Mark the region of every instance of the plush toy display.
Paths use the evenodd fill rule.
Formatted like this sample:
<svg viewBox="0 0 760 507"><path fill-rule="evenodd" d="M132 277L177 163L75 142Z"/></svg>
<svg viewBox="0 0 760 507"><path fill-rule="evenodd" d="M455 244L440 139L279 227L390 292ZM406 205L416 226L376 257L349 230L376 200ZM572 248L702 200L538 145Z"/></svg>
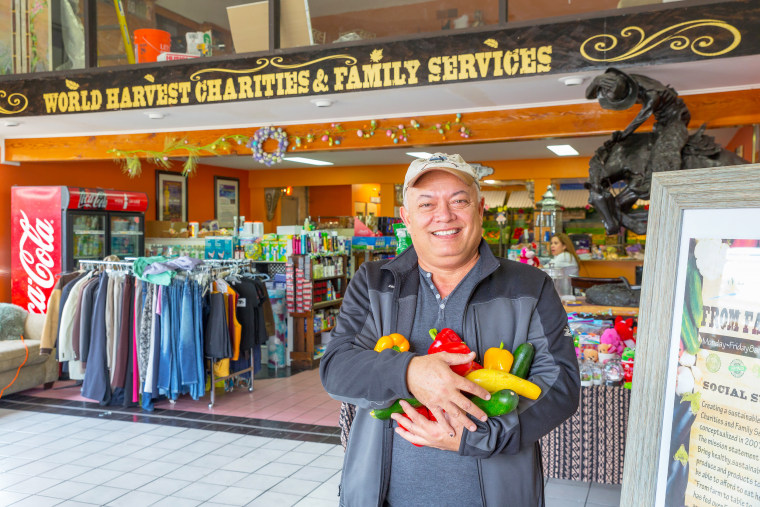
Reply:
<svg viewBox="0 0 760 507"><path fill-rule="evenodd" d="M538 258L535 253L536 248L535 244L531 244L532 250L526 247L522 248L519 259L520 262L535 266L536 267L540 267L540 262Z"/></svg>
<svg viewBox="0 0 760 507"><path fill-rule="evenodd" d="M16 305L4 303L0 303L0 340L19 340L24 332L24 327L28 312L21 307Z"/></svg>
<svg viewBox="0 0 760 507"><path fill-rule="evenodd" d="M598 348L599 353L614 354L621 355L625 347L618 332L613 327L604 331L600 339L600 344Z"/></svg>
<svg viewBox="0 0 760 507"><path fill-rule="evenodd" d="M635 329L633 323L633 318L624 319L618 315L615 320L614 328L617 332L623 344L627 347L634 348L636 342L634 337Z"/></svg>

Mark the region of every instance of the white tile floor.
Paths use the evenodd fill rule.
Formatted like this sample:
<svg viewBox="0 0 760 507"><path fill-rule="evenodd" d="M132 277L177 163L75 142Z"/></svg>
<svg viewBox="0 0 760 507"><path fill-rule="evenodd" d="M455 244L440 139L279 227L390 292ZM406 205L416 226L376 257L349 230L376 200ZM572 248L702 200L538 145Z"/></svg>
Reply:
<svg viewBox="0 0 760 507"><path fill-rule="evenodd" d="M266 506L333 507L338 505L337 491L341 473L343 451L340 445L314 443L132 422L114 421L49 413L0 409L0 505L44 507L101 505L118 506ZM620 487L550 479L546 484L547 507L591 506L619 506Z"/></svg>

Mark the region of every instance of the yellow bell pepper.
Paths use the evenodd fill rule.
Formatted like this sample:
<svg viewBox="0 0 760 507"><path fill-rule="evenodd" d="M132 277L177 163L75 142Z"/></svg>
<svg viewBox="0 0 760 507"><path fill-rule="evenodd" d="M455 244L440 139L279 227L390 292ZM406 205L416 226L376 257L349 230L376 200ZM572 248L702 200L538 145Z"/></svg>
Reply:
<svg viewBox="0 0 760 507"><path fill-rule="evenodd" d="M503 389L509 389L526 398L534 400L540 396L541 392L541 388L533 383L504 371L483 368L472 372L466 375L467 379L479 385L484 388L490 393L494 393Z"/></svg>
<svg viewBox="0 0 760 507"><path fill-rule="evenodd" d="M374 348L375 352L380 352L386 349L391 349L400 352L408 351L410 347L408 340L402 335L398 333L392 333L392 334L381 337L377 342Z"/></svg>
<svg viewBox="0 0 760 507"><path fill-rule="evenodd" d="M502 341L499 348L492 347L487 350L484 356L483 368L487 369L491 369L509 372L513 364L514 358L511 352L505 348Z"/></svg>

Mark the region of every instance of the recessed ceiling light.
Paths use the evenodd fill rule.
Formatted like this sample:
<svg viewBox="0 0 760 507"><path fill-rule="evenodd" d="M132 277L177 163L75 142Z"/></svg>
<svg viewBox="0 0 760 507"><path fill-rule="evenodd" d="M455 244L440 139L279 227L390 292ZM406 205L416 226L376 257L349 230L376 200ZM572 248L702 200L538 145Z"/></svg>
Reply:
<svg viewBox="0 0 760 507"><path fill-rule="evenodd" d="M488 184L496 184L497 182L497 180L489 179L485 179L487 180L483 180L483 183Z"/></svg>
<svg viewBox="0 0 760 507"><path fill-rule="evenodd" d="M20 123L16 121L9 120L4 122L4 126L9 127L15 127L20 125Z"/></svg>
<svg viewBox="0 0 760 507"><path fill-rule="evenodd" d="M165 118L166 115L164 113L156 112L147 112L145 113L148 118L156 120Z"/></svg>
<svg viewBox="0 0 760 507"><path fill-rule="evenodd" d="M559 81L566 86L575 86L579 85L583 83L585 79L583 76L567 76L559 78Z"/></svg>
<svg viewBox="0 0 760 507"><path fill-rule="evenodd" d="M302 157L283 157L283 160L300 163L319 166L335 165L331 162L330 162Z"/></svg>
<svg viewBox="0 0 760 507"><path fill-rule="evenodd" d="M333 103L333 101L329 99L312 99L311 102L317 107L323 108L324 107L330 107Z"/></svg>
<svg viewBox="0 0 760 507"><path fill-rule="evenodd" d="M579 155L579 152L570 145L564 144L566 145L548 145L547 148L554 153L559 156L572 156Z"/></svg>
<svg viewBox="0 0 760 507"><path fill-rule="evenodd" d="M432 155L431 153L425 152L406 152L406 155L408 155L415 158L422 158L426 159L431 157Z"/></svg>

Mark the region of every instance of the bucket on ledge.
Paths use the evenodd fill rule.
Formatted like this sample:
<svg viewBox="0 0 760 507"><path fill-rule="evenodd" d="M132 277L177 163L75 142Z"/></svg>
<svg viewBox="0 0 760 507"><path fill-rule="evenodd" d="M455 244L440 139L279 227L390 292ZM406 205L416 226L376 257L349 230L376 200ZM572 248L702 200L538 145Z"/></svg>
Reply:
<svg viewBox="0 0 760 507"><path fill-rule="evenodd" d="M171 47L171 34L163 30L155 29L136 29L133 33L135 52L135 63L156 62L159 54L170 51Z"/></svg>

